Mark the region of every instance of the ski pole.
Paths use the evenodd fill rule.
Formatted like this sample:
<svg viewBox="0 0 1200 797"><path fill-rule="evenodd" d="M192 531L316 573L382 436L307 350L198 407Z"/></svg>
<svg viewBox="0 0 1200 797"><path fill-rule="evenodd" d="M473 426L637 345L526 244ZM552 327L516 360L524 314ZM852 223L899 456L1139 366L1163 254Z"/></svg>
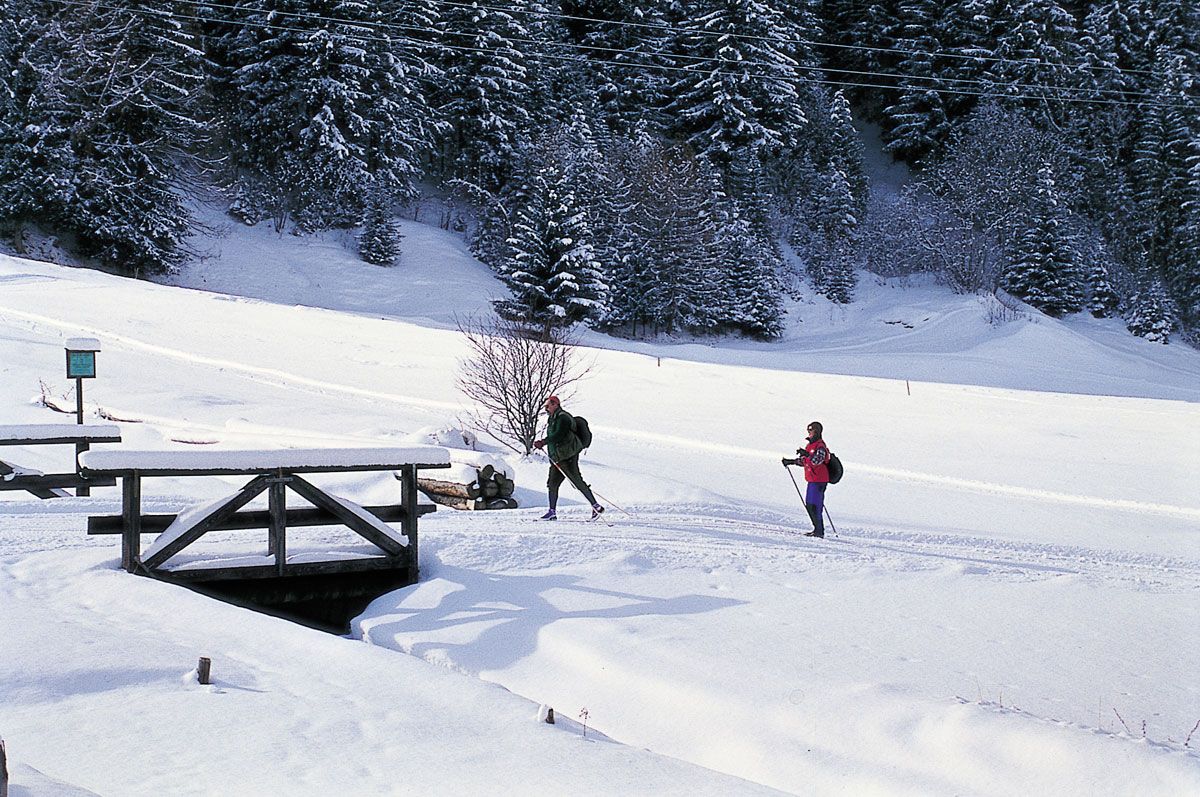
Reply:
<svg viewBox="0 0 1200 797"><path fill-rule="evenodd" d="M823 505L826 517L829 521L829 525L835 536L839 536L831 516L828 511L827 507Z"/></svg>
<svg viewBox="0 0 1200 797"><path fill-rule="evenodd" d="M589 485L593 495L611 505L619 510L629 517L635 519L635 516L600 493ZM569 476L561 467L557 461L550 459L551 462L568 481L571 481Z"/></svg>
<svg viewBox="0 0 1200 797"><path fill-rule="evenodd" d="M804 497L799 488L796 480L792 471L791 471L789 466L785 464L784 466L792 480L797 493L803 503L807 503L804 498Z"/></svg>
<svg viewBox="0 0 1200 797"><path fill-rule="evenodd" d="M800 490L798 484L790 467L785 464L784 466L792 480L798 495L801 499L803 503L807 506L807 502ZM835 536L840 536L838 533L826 506L822 505L826 516L829 520L830 527Z"/></svg>

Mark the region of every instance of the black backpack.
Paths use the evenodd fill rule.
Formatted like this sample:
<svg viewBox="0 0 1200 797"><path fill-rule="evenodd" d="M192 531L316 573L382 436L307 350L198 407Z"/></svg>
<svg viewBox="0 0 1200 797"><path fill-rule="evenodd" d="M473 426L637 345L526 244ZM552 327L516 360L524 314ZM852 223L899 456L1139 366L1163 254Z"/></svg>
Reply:
<svg viewBox="0 0 1200 797"><path fill-rule="evenodd" d="M839 458L831 452L829 452L829 459L827 463L830 484L837 484L842 479L843 473L843 466Z"/></svg>
<svg viewBox="0 0 1200 797"><path fill-rule="evenodd" d="M574 432L581 442L583 450L589 448L593 438L588 422L583 416L574 416Z"/></svg>

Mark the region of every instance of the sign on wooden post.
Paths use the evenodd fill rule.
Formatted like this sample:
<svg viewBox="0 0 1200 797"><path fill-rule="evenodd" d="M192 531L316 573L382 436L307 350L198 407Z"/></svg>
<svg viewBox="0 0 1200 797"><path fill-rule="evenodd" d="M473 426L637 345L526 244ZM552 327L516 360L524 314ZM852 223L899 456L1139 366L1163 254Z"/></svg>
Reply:
<svg viewBox="0 0 1200 797"><path fill-rule="evenodd" d="M73 338L66 341L65 345L66 353L67 379L96 378L95 354L101 350L99 341L93 338Z"/></svg>

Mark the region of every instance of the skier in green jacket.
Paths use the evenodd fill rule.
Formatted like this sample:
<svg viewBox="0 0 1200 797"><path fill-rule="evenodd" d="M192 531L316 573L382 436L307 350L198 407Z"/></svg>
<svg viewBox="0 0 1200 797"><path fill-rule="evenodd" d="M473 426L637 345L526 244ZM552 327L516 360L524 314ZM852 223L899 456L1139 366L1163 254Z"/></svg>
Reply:
<svg viewBox="0 0 1200 797"><path fill-rule="evenodd" d="M605 510L596 500L588 484L584 482L579 469L579 455L582 449L582 444L575 431L574 418L562 408L558 396L550 395L543 406L548 414L547 437L533 442L536 449L546 448L551 461L547 484L548 488L549 510L539 519L546 520L557 520L556 507L560 485L567 478L584 496L592 506L592 520Z"/></svg>

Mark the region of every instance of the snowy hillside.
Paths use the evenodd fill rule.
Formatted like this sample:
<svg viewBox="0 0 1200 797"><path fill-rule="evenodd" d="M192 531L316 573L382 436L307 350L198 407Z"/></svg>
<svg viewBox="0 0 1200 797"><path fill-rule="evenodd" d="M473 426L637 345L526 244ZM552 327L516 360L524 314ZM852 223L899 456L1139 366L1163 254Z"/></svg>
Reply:
<svg viewBox="0 0 1200 797"><path fill-rule="evenodd" d="M541 523L546 463L480 444L512 466L524 509L508 512L438 512L423 519L422 583L379 598L354 625L355 639L339 639L120 572L114 539L86 536L86 516L118 511L116 490L51 502L0 492L0 720L18 794L469 794L555 790L603 794L1180 794L1200 792L1200 688L1197 684L1200 509L1193 464L1200 459L1200 354L1183 346L1155 346L1093 319L1023 319L992 327L978 302L930 285L863 282L859 302L842 311L817 298L796 303L780 343L693 341L634 343L588 334L595 370L568 408L587 415L597 436L581 467L608 506L611 525L581 523L587 511L568 487L558 524ZM236 227L199 263L163 286L0 256L0 420L6 423L70 422L32 400L43 391L66 404L61 345L68 336L99 337L98 378L87 386L88 414L116 420L128 445L141 448L375 445L426 442L465 410L455 386L455 361L466 352L452 319L481 309L498 286L452 235L409 223L405 258L391 270L362 264L333 236L322 243ZM848 470L827 499L839 535L806 540L803 508L778 458L791 454L814 417ZM228 493L229 480L149 481L148 511L170 511ZM335 482L340 494L367 503L394 497L394 479L359 475ZM4 450L27 467L61 468L64 451ZM289 553L349 543L332 530L312 529ZM200 688L188 674L200 655L213 657L215 685ZM262 543L228 532L203 543L228 552ZM539 723L539 703L571 722Z"/></svg>

